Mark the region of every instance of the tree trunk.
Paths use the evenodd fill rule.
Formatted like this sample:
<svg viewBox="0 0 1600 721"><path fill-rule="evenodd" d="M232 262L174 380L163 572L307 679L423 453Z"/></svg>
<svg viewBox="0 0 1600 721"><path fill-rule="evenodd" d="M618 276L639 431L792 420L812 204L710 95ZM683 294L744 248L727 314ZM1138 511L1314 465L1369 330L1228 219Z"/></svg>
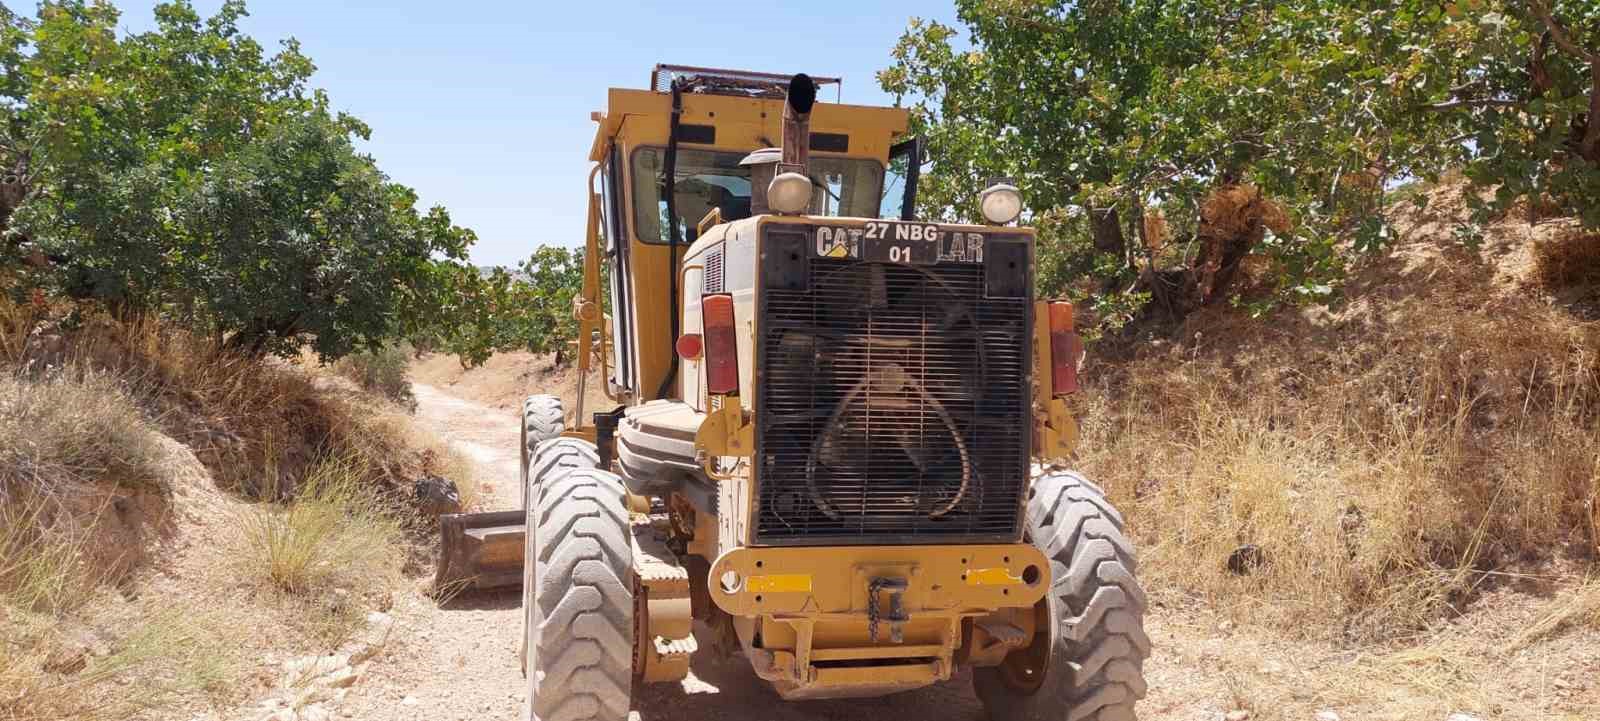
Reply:
<svg viewBox="0 0 1600 721"><path fill-rule="evenodd" d="M1094 247L1099 251L1116 255L1120 258L1126 258L1126 242L1118 211L1114 208L1090 208L1089 213Z"/></svg>

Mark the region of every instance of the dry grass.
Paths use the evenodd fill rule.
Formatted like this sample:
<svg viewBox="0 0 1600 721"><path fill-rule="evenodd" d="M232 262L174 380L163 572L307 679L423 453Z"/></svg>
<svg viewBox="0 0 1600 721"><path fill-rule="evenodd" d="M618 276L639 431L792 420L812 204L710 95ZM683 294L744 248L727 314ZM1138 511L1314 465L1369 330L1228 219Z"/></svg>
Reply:
<svg viewBox="0 0 1600 721"><path fill-rule="evenodd" d="M1246 236L1262 226L1276 233L1286 233L1293 227L1293 221L1281 205L1265 197L1258 187L1247 184L1221 186L1212 191L1201 203L1202 221L1213 236L1230 238Z"/></svg>
<svg viewBox="0 0 1600 721"><path fill-rule="evenodd" d="M77 379L51 378L36 381L0 376L0 601L15 607L53 613L79 605L97 583L119 581L140 557L140 551L124 547L127 540L140 537L144 526L160 520L146 517L141 499L159 499L168 492L166 458L160 439L113 380L98 374Z"/></svg>
<svg viewBox="0 0 1600 721"><path fill-rule="evenodd" d="M240 536L234 559L241 577L254 579L286 593L304 595L331 588L361 589L388 585L399 572L392 560L400 538L400 526L380 497L364 485L365 470L353 459L330 459L316 466L304 477L292 500L282 504L259 504L248 508L236 525Z"/></svg>
<svg viewBox="0 0 1600 721"><path fill-rule="evenodd" d="M178 613L171 611L154 618L147 618L99 655L66 646L53 621L34 620L28 624L9 623L7 644L0 644L0 721L40 721L48 719L70 719L92 721L127 718L143 710L153 708L186 690L184 680L201 681L190 669L215 668L219 662L215 643L202 643L191 623ZM138 693L129 693L129 684L136 678L142 679Z"/></svg>
<svg viewBox="0 0 1600 721"><path fill-rule="evenodd" d="M339 452L344 454L371 479L384 478L410 481L425 475L441 476L455 482L464 508L472 507L479 495L476 465L442 438L422 427L405 410L384 404L362 404L360 412L349 417L344 425L334 428ZM393 487L392 492L407 500L413 489L402 484ZM388 482L374 485L389 487Z"/></svg>
<svg viewBox="0 0 1600 721"><path fill-rule="evenodd" d="M63 528L47 522L53 511L46 500L31 499L0 504L0 604L30 612L59 613L71 610L83 604L99 580L94 570L80 562L80 553L87 540L87 530L62 524Z"/></svg>
<svg viewBox="0 0 1600 721"><path fill-rule="evenodd" d="M0 721L124 719L193 691L212 698L226 693L234 684L237 670L229 652L236 643L227 636L228 626L203 609L173 606L170 601L111 603L105 587L117 570L89 562L97 536L92 525L74 525L54 497L34 495L0 504L0 662ZM126 689L137 679L140 692L132 695Z"/></svg>
<svg viewBox="0 0 1600 721"><path fill-rule="evenodd" d="M0 365L11 365L30 378L59 378L80 383L97 376L121 388L159 429L193 449L221 487L252 498L275 498L274 493L292 493L298 480L326 458L350 456L363 461L368 482L401 508L416 478L431 474L446 475L464 486L471 483L448 475L467 465L413 427L393 407L366 394L329 388L318 374L289 363L243 356L218 348L213 342L153 320L118 321L94 315L69 331L52 322L50 313L0 300Z"/></svg>
<svg viewBox="0 0 1600 721"><path fill-rule="evenodd" d="M1532 245L1536 277L1546 287L1556 289L1578 286L1600 287L1600 233L1585 233L1573 229Z"/></svg>
<svg viewBox="0 0 1600 721"><path fill-rule="evenodd" d="M233 576L254 584L263 593L258 596L276 608L294 628L327 650L338 647L362 624L367 608L388 605L390 596L400 585L405 554L403 525L388 503L365 483L368 471L356 458L333 458L316 465L303 479L292 500L282 503L262 503L240 509L227 556L233 567Z"/></svg>
<svg viewBox="0 0 1600 721"><path fill-rule="evenodd" d="M1567 597L1554 599L1537 620L1519 633L1505 650L1514 652L1527 648L1542 640L1558 635L1566 631L1586 627L1600 632L1600 579L1590 579L1575 587Z"/></svg>
<svg viewBox="0 0 1600 721"><path fill-rule="evenodd" d="M1345 308L1282 312L1262 323L1222 310L1194 316L1175 339L1097 351L1121 360L1098 373L1097 385L1086 397L1082 467L1107 482L1138 533L1150 587L1170 595L1199 597L1245 622L1263 623L1309 637L1384 638L1429 627L1462 611L1483 592L1557 555L1590 553L1587 503L1600 476L1600 328L1533 300L1486 293L1487 264L1420 243L1360 272ZM1229 556L1246 543L1258 546L1266 562L1241 574L1228 569Z"/></svg>
<svg viewBox="0 0 1600 721"><path fill-rule="evenodd" d="M160 441L117 382L107 375L91 373L77 378L49 377L37 381L0 376L0 498L9 493L50 493L75 489L91 482L109 482L128 489L159 490L165 479Z"/></svg>
<svg viewBox="0 0 1600 721"><path fill-rule="evenodd" d="M468 461L416 426L403 409L291 364L232 355L199 338L158 323L91 317L70 325L44 306L16 306L0 298L0 639L0 721L193 717L194 710L230 708L240 703L259 652L337 649L375 608L386 609L427 523L411 511L412 481L430 473L450 477L468 496L476 489ZM163 555L162 575L131 575L148 555ZM94 653L81 652L85 637L93 639ZM181 542L168 547L157 540L170 535Z"/></svg>

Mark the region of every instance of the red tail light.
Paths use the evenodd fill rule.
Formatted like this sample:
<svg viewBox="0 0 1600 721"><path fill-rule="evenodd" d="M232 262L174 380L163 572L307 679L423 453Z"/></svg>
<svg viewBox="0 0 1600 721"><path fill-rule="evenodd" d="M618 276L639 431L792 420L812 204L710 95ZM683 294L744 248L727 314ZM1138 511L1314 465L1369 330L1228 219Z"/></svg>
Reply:
<svg viewBox="0 0 1600 721"><path fill-rule="evenodd" d="M700 334L688 333L679 337L675 344L675 350L680 357L686 360L697 360L701 357L703 350L702 336Z"/></svg>
<svg viewBox="0 0 1600 721"><path fill-rule="evenodd" d="M736 333L734 317L734 303L730 294L705 295L702 299L704 352L706 357L706 374L708 391L717 394L735 394L739 387Z"/></svg>
<svg viewBox="0 0 1600 721"><path fill-rule="evenodd" d="M1049 316L1052 366L1052 384L1054 395L1059 396L1075 393L1078 389L1078 362L1082 349L1081 341L1074 328L1074 308L1070 302L1059 301L1049 303Z"/></svg>

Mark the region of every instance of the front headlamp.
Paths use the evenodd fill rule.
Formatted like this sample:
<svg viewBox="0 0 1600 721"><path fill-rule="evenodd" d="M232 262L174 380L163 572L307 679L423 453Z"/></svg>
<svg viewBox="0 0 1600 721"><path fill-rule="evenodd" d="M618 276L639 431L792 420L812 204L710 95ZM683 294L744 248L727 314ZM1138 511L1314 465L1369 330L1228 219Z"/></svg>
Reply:
<svg viewBox="0 0 1600 721"><path fill-rule="evenodd" d="M809 206L812 198L813 190L812 180L804 174L795 172L788 172L777 175L769 184L767 198L769 208L779 213L788 214L796 214L804 212Z"/></svg>
<svg viewBox="0 0 1600 721"><path fill-rule="evenodd" d="M1020 216L1022 209L1022 200L1019 189L1012 185L1004 182L992 185L981 193L979 199L981 212L985 219L994 225L1003 225L1014 221Z"/></svg>

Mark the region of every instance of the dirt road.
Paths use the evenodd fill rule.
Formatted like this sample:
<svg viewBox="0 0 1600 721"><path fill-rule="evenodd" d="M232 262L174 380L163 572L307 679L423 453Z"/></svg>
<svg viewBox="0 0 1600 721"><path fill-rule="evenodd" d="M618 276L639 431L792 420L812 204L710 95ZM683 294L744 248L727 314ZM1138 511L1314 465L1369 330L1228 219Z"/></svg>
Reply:
<svg viewBox="0 0 1600 721"><path fill-rule="evenodd" d="M409 595L395 607L396 631L384 655L373 664L363 690L350 699L342 710L347 717L375 721L521 718L526 692L516 653L521 624L519 592L467 594L439 607L420 593ZM742 657L719 661L704 656L695 658L691 676L680 684L645 687L636 692L634 717L640 721L840 721L896 719L978 721L985 718L966 673L936 687L885 698L785 703L751 672ZM480 463L484 509L509 509L519 505L516 415L460 398L432 386L416 384L417 418ZM1198 718L1189 707L1172 718ZM1147 719L1166 715L1149 712Z"/></svg>
<svg viewBox="0 0 1600 721"><path fill-rule="evenodd" d="M1145 667L1150 694L1138 707L1142 721L1221 721L1226 717L1283 720L1395 718L1410 721L1438 721L1457 711L1473 711L1482 719L1545 718L1561 721L1598 718L1592 675L1600 660L1595 634L1573 634L1518 653L1511 663L1504 650L1542 607L1510 598L1408 643L1353 645L1293 638L1245 623L1249 614L1227 614L1194 599L1152 588L1153 603L1146 625L1157 650ZM375 721L477 719L510 721L522 717L526 688L516 656L520 624L520 593L469 594L440 607L418 591L397 600L394 636L338 711L342 717ZM742 658L721 661L697 656L691 676L680 684L646 687L635 692L636 721L942 721L984 721L966 673L936 687L885 698L786 704L754 676ZM417 384L418 419L480 463L484 508L509 509L519 504L516 411L498 409L433 386Z"/></svg>

